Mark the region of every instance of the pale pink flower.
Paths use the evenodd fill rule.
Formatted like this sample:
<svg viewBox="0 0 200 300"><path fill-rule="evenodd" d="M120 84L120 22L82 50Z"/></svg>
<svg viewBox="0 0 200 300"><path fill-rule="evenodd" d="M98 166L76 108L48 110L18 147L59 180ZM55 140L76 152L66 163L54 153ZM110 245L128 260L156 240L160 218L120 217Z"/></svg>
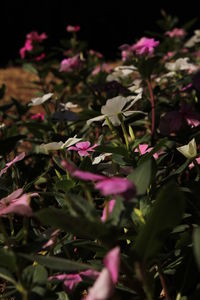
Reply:
<svg viewBox="0 0 200 300"><path fill-rule="evenodd" d="M186 34L185 30L181 28L174 28L173 30L169 31L168 31L164 34L170 37L170 38L179 37L181 38L185 36Z"/></svg>
<svg viewBox="0 0 200 300"><path fill-rule="evenodd" d="M154 53L154 48L158 46L160 42L159 41L155 41L153 38L149 38L143 37L138 42L131 46L131 50L137 54L138 55L148 54L150 55Z"/></svg>
<svg viewBox="0 0 200 300"><path fill-rule="evenodd" d="M115 247L115 248L108 252L104 259L104 263L105 267L102 270L99 276L92 287L89 289L88 294L85 299L88 300L106 300L113 296L115 284L117 284L120 265L120 249L119 247Z"/></svg>
<svg viewBox="0 0 200 300"><path fill-rule="evenodd" d="M11 214L15 213L20 215L31 216L32 214L32 210L29 204L30 200L30 197L38 194L27 195L29 194L23 194L22 195L23 191L22 189L18 189L6 197L1 199L0 202L0 216L5 216L3 215Z"/></svg>
<svg viewBox="0 0 200 300"><path fill-rule="evenodd" d="M100 64L95 67L92 72L93 77L94 76L100 73L101 72L103 72L108 73L112 68L112 67L105 63L104 62L101 66Z"/></svg>
<svg viewBox="0 0 200 300"><path fill-rule="evenodd" d="M106 206L104 207L101 219L102 222L105 222L109 216L112 212L114 208L116 201L115 199L110 199L112 200L108 201L109 202L105 204L108 205L108 209ZM107 214L108 212L108 216Z"/></svg>
<svg viewBox="0 0 200 300"><path fill-rule="evenodd" d="M127 44L124 44L122 45L118 48L122 51L121 52L122 61L125 61L131 59L131 58L133 55L131 48L131 46Z"/></svg>
<svg viewBox="0 0 200 300"><path fill-rule="evenodd" d="M69 32L76 32L80 31L80 26L76 25L75 26L69 25L66 27L66 30Z"/></svg>
<svg viewBox="0 0 200 300"><path fill-rule="evenodd" d="M14 164L24 159L25 155L25 152L23 152L17 156L11 161L7 163L6 164L4 168L0 171L0 177L5 173L6 173L9 168Z"/></svg>
<svg viewBox="0 0 200 300"><path fill-rule="evenodd" d="M77 55L76 55L72 57L66 58L68 59L63 59L61 63L59 71L62 72L67 72L65 73L71 72L78 69L80 66L81 62L80 61L80 57L78 53Z"/></svg>
<svg viewBox="0 0 200 300"><path fill-rule="evenodd" d="M57 237L60 232L60 231L61 230L57 229L53 231L51 235L51 238L44 244L42 248L44 249L50 247L55 244L55 243L57 239Z"/></svg>
<svg viewBox="0 0 200 300"><path fill-rule="evenodd" d="M45 115L44 113L37 113L31 116L32 121L33 120L39 120L44 121Z"/></svg>
<svg viewBox="0 0 200 300"><path fill-rule="evenodd" d="M88 156L91 154L88 152L92 152L96 151L93 149L95 148L99 145L95 144L92 147L89 141L85 141L87 142L80 142L78 143L74 146L69 147L68 150L72 150L77 151L80 156Z"/></svg>
<svg viewBox="0 0 200 300"><path fill-rule="evenodd" d="M195 164L194 166L194 162L193 162L189 164L189 169L190 169L194 168ZM200 157L199 157L195 159L198 165L200 165Z"/></svg>
<svg viewBox="0 0 200 300"><path fill-rule="evenodd" d="M153 149L153 147L149 147L149 145L147 144L139 144L139 151L141 155L143 155L152 151ZM154 153L153 156L155 159L158 159L159 155L162 154L162 151L161 151ZM135 149L135 152L138 152L138 149Z"/></svg>

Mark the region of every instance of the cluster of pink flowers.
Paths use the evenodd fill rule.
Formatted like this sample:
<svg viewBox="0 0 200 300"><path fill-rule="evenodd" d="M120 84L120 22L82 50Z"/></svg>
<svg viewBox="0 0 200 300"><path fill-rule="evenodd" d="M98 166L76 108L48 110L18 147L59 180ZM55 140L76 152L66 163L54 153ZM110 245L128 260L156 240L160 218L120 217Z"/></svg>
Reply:
<svg viewBox="0 0 200 300"><path fill-rule="evenodd" d="M140 152L141 155L145 155L147 153L151 152L153 149L153 147L149 147L149 145L147 144L139 144L138 149L139 147L139 151L136 147L135 152ZM163 153L163 151L161 150L153 154L153 157L156 159L158 159L159 155Z"/></svg>
<svg viewBox="0 0 200 300"><path fill-rule="evenodd" d="M171 38L178 38L176 37L180 38L184 37L186 35L186 31L184 29L180 28L174 28L173 30L169 31L168 31L164 34L168 36Z"/></svg>
<svg viewBox="0 0 200 300"><path fill-rule="evenodd" d="M65 289L70 292L81 282L82 282L84 277L87 277L96 280L91 288L89 288L88 293L84 300L95 300L99 299L104 300L108 299L113 296L115 286L118 280L120 265L120 247L115 247L107 253L104 259L103 264L104 262L104 267L100 273L97 271L90 269L74 274L62 274L56 275L49 277L49 280L56 280L63 281Z"/></svg>
<svg viewBox="0 0 200 300"><path fill-rule="evenodd" d="M67 32L76 32L80 31L80 26L79 25L71 26L73 25L68 25L66 28Z"/></svg>
<svg viewBox="0 0 200 300"><path fill-rule="evenodd" d="M160 43L161 42L157 41L153 38L142 37L141 39L131 46L126 44L121 46L120 48L121 52L123 62L124 61L132 57L133 54L140 55L149 55L149 56L153 54L155 49Z"/></svg>
<svg viewBox="0 0 200 300"><path fill-rule="evenodd" d="M62 161L62 165L71 175L71 176L75 177L84 181L90 181L95 182L95 188L100 191L103 196L116 195L120 195L124 197L124 198L128 200L134 197L136 193L136 189L133 183L126 178L116 177L112 177L112 178L101 175L99 175L89 172L81 171L71 164L65 161Z"/></svg>
<svg viewBox="0 0 200 300"><path fill-rule="evenodd" d="M63 59L61 63L59 71L62 72L64 72L68 73L78 69L81 66L80 55L78 54L72 57L66 58L68 59Z"/></svg>
<svg viewBox="0 0 200 300"><path fill-rule="evenodd" d="M67 149L71 151L72 150L77 151L80 156L88 156L91 154L88 152L94 152L94 149L99 145L95 144L92 147L89 141L85 141L87 142L80 142L75 145L76 146L71 146Z"/></svg>
<svg viewBox="0 0 200 300"><path fill-rule="evenodd" d="M29 52L31 52L34 48L34 44L36 43L40 43L44 40L48 38L47 37L46 33L43 33L39 35L36 31L34 31L26 35L26 40L24 45L20 50L20 56L23 60L26 56L26 53ZM40 55L36 57L37 62L45 57L45 53L41 53Z"/></svg>

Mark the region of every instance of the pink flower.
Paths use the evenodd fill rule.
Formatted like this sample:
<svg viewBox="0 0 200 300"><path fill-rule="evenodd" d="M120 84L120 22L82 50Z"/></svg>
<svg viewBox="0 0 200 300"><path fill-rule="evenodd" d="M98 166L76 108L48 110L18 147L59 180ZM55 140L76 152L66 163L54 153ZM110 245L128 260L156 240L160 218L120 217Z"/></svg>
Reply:
<svg viewBox="0 0 200 300"><path fill-rule="evenodd" d="M153 147L149 147L149 145L147 144L139 144L139 150L141 155L143 155L152 151ZM160 151L155 153L154 152L153 156L156 160L157 158L158 160L159 154L163 153ZM135 149L135 152L138 152L138 149Z"/></svg>
<svg viewBox="0 0 200 300"><path fill-rule="evenodd" d="M184 103L181 105L180 112L182 116L186 121L188 125L192 127L196 127L200 125L200 115L193 110L191 106L185 103Z"/></svg>
<svg viewBox="0 0 200 300"><path fill-rule="evenodd" d="M105 222L109 216L112 212L114 208L116 201L117 200L113 199L109 201L108 201L105 206L103 210L102 216L101 219L102 222ZM108 207L106 206L107 204L108 206ZM108 216L107 214L108 212Z"/></svg>
<svg viewBox="0 0 200 300"><path fill-rule="evenodd" d="M6 173L9 168L14 164L17 162L18 162L24 159L25 155L25 152L23 152L17 156L11 161L7 163L6 164L4 168L0 171L0 177L5 173Z"/></svg>
<svg viewBox="0 0 200 300"><path fill-rule="evenodd" d="M86 181L90 180L91 181L96 182L95 187L97 189L105 196L112 195L120 195L124 197L124 198L128 200L133 197L136 193L136 189L133 183L126 178L116 177L114 177L110 178L105 176L79 170L75 167L65 161L62 161L62 165L71 175L72 176L80 179Z"/></svg>
<svg viewBox="0 0 200 300"><path fill-rule="evenodd" d="M116 282L117 284L119 271L120 263L120 249L119 247L115 247L115 248L108 252L108 253L104 259L104 262L105 268L103 268L99 276L92 287L92 288L89 289L88 294L85 299L88 300L106 300L113 296L114 289Z"/></svg>
<svg viewBox="0 0 200 300"><path fill-rule="evenodd" d="M35 58L36 61L40 61L44 59L46 56L47 55L43 52Z"/></svg>
<svg viewBox="0 0 200 300"><path fill-rule="evenodd" d="M112 68L112 67L105 63L104 62L101 66L100 64L95 67L92 72L93 77L94 76L100 73L101 72L103 72L108 73Z"/></svg>
<svg viewBox="0 0 200 300"><path fill-rule="evenodd" d="M50 247L55 244L57 237L60 232L60 231L61 230L57 229L53 231L51 235L51 238L44 244L42 248L44 249Z"/></svg>
<svg viewBox="0 0 200 300"><path fill-rule="evenodd" d="M80 31L80 26L76 25L77 26L68 25L66 28L67 31L70 32L76 32Z"/></svg>
<svg viewBox="0 0 200 300"><path fill-rule="evenodd" d="M135 194L136 192L135 187L132 182L127 179L127 178L114 177L112 178L107 178L103 180L97 182L95 186L96 189L100 190L101 194L105 196L112 195L121 195L125 198L127 199L132 198Z"/></svg>
<svg viewBox="0 0 200 300"><path fill-rule="evenodd" d="M99 273L99 272L94 270L88 269L88 270L80 272L81 273L73 274L61 274L49 277L49 280L56 280L63 281L65 289L69 292L73 292L72 291L79 283L83 281L82 276L85 277L87 277L95 280L98 277Z"/></svg>
<svg viewBox="0 0 200 300"><path fill-rule="evenodd" d="M23 190L22 189L18 189L6 197L1 199L0 202L0 216L4 216L4 215L16 213L17 214L27 216L31 216L32 214L32 210L29 204L31 195L32 196L34 196L39 195L35 193L30 195L26 194L22 194L23 192Z"/></svg>
<svg viewBox="0 0 200 300"><path fill-rule="evenodd" d="M119 48L121 51L122 61L124 61L128 60L132 57L133 53L132 54L131 46L127 44L124 44L119 47Z"/></svg>
<svg viewBox="0 0 200 300"><path fill-rule="evenodd" d="M172 29L174 30L168 31L164 34L172 38L177 37L184 37L186 34L185 30L181 28L176 28Z"/></svg>
<svg viewBox="0 0 200 300"><path fill-rule="evenodd" d="M131 49L134 53L135 51L137 55L150 54L150 55L154 53L154 48L158 46L160 42L159 41L155 41L152 37L152 39L144 37L143 37L135 44L131 47Z"/></svg>
<svg viewBox="0 0 200 300"><path fill-rule="evenodd" d="M44 113L37 113L31 116L32 121L33 120L39 120L44 121L45 115Z"/></svg>
<svg viewBox="0 0 200 300"><path fill-rule="evenodd" d="M193 162L189 164L189 169L190 169L194 168L195 164L194 166L194 162ZM200 164L200 157L199 157L195 159L198 165Z"/></svg>
<svg viewBox="0 0 200 300"><path fill-rule="evenodd" d="M23 46L20 50L20 56L23 60L25 58L26 54L26 52L28 52L32 51L33 47L32 45L32 41L31 40L27 40L25 43L24 48Z"/></svg>
<svg viewBox="0 0 200 300"><path fill-rule="evenodd" d="M44 40L48 38L49 37L45 34L47 33L43 33L39 35L38 32L34 31L26 35L26 39L32 41L38 42L42 42Z"/></svg>
<svg viewBox="0 0 200 300"><path fill-rule="evenodd" d="M75 56L62 60L59 71L62 72L67 72L65 73L71 72L78 69L80 66L80 57L79 55L75 55Z"/></svg>
<svg viewBox="0 0 200 300"><path fill-rule="evenodd" d="M94 148L95 148L99 145L95 144L92 147L89 141L85 141L87 142L80 142L78 143L74 146L69 147L68 150L72 150L77 151L80 156L88 156L91 154L88 152L94 152Z"/></svg>
<svg viewBox="0 0 200 300"><path fill-rule="evenodd" d="M90 48L89 53L91 56L96 56L98 58L103 58L103 55L99 52L96 51L92 49L91 50Z"/></svg>

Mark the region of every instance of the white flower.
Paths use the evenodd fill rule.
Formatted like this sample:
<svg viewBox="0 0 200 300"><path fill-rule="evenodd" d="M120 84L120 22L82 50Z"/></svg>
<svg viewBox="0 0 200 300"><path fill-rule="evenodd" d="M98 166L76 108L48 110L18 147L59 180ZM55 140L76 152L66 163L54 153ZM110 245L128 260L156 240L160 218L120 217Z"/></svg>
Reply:
<svg viewBox="0 0 200 300"><path fill-rule="evenodd" d="M200 42L200 30L195 30L194 32L194 36L193 36L185 43L185 47L190 48L194 46L195 44Z"/></svg>
<svg viewBox="0 0 200 300"><path fill-rule="evenodd" d="M75 108L79 107L78 106L78 105L71 102L66 102L68 103L60 103L60 106L63 108L60 110L69 110Z"/></svg>
<svg viewBox="0 0 200 300"><path fill-rule="evenodd" d="M111 153L106 153L104 154L100 154L99 156L95 157L92 163L94 166L94 164L98 164L102 161L104 161L106 157L112 155Z"/></svg>
<svg viewBox="0 0 200 300"><path fill-rule="evenodd" d="M187 57L185 58L180 58L175 61L176 62L171 62L171 63L169 62L165 64L166 69L168 69L170 71L175 71L186 70L195 71L197 68L198 67L193 64L188 62L189 58Z"/></svg>
<svg viewBox="0 0 200 300"><path fill-rule="evenodd" d="M140 79L135 79L132 83L130 87L128 89L132 92L137 93L135 94L139 94L143 92L143 87L142 89L141 84L142 80Z"/></svg>
<svg viewBox="0 0 200 300"><path fill-rule="evenodd" d="M177 150L187 158L195 158L197 154L197 148L195 139L193 138L188 144L177 148Z"/></svg>
<svg viewBox="0 0 200 300"><path fill-rule="evenodd" d="M41 97L39 97L31 99L31 103L28 104L28 106L35 106L43 104L45 102L50 99L53 95L53 93L50 93L46 94Z"/></svg>
<svg viewBox="0 0 200 300"><path fill-rule="evenodd" d="M109 81L114 81L121 82L121 80L122 80L131 74L137 69L135 66L119 66L113 69L115 70L110 74L107 76L106 81L111 82Z"/></svg>
<svg viewBox="0 0 200 300"><path fill-rule="evenodd" d="M113 126L118 126L120 125L120 121L117 115L121 113L123 117L126 117L136 113L140 113L145 114L144 112L140 111L135 111L129 110L136 102L142 98L142 94L141 93L136 96L130 96L126 98L122 96L118 96L107 100L106 104L102 106L101 111L102 115L99 116L88 120L86 125L90 125L92 122L105 120L106 117L108 117ZM106 122L104 122L103 125L106 125Z"/></svg>
<svg viewBox="0 0 200 300"><path fill-rule="evenodd" d="M76 138L76 134L74 137L70 138L65 142L63 143L62 141L58 142L54 142L46 144L41 144L37 149L38 152L43 152L45 153L49 151L60 150L65 149L63 148L67 148L77 143L83 139L79 138Z"/></svg>

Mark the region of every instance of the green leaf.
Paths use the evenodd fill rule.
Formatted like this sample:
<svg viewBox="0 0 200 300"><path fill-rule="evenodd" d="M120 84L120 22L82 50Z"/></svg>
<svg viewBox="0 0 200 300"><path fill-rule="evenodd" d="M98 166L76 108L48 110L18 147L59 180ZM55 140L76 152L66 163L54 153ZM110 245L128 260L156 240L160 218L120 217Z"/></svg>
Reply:
<svg viewBox="0 0 200 300"><path fill-rule="evenodd" d="M29 254L21 254L20 252L19 256L24 258L28 260L35 261L44 266L50 269L55 270L63 271L68 272L76 272L90 268L92 268L92 266L90 265L66 259L50 256L35 255ZM35 279L39 278L38 277L38 275L37 275ZM43 276L44 278L44 273Z"/></svg>
<svg viewBox="0 0 200 300"><path fill-rule="evenodd" d="M198 228L194 228L193 235L193 247L194 253L196 260L199 270L200 270L200 227L196 227Z"/></svg>
<svg viewBox="0 0 200 300"><path fill-rule="evenodd" d="M138 258L144 260L148 260L154 258L162 246L169 233L173 230L173 228L179 224L182 218L184 211L185 204L184 195L176 185L175 183L171 182L162 187L157 196L151 212L145 224L142 228L137 237L134 245L132 249Z"/></svg>
<svg viewBox="0 0 200 300"><path fill-rule="evenodd" d="M17 284L15 280L15 279L11 273L11 272L4 268L1 268L0 266L0 278L1 278L13 284L14 285L16 285Z"/></svg>
<svg viewBox="0 0 200 300"><path fill-rule="evenodd" d="M58 297L57 300L69 300L68 295L64 292L59 292L57 293Z"/></svg>
<svg viewBox="0 0 200 300"><path fill-rule="evenodd" d="M137 192L138 195L142 195L145 194L150 185L151 181L154 176L156 168L156 164L154 160L153 159L149 159L138 166L128 177L128 179L132 181L135 184Z"/></svg>
<svg viewBox="0 0 200 300"><path fill-rule="evenodd" d="M117 230L115 227L104 224L96 219L92 220L81 214L81 216L74 216L70 215L68 211L63 209L49 208L39 211L34 215L39 219L42 224L52 226L52 227L61 229L83 238L97 238L105 240L110 240L110 235L117 237Z"/></svg>
<svg viewBox="0 0 200 300"><path fill-rule="evenodd" d="M0 251L0 265L1 267L5 267L13 272L14 271L16 270L16 258L13 252L7 249L1 248Z"/></svg>
<svg viewBox="0 0 200 300"><path fill-rule="evenodd" d="M33 65L29 63L27 63L23 64L23 66L24 70L29 71L27 72L33 73L37 75L38 75L38 71L36 69Z"/></svg>

